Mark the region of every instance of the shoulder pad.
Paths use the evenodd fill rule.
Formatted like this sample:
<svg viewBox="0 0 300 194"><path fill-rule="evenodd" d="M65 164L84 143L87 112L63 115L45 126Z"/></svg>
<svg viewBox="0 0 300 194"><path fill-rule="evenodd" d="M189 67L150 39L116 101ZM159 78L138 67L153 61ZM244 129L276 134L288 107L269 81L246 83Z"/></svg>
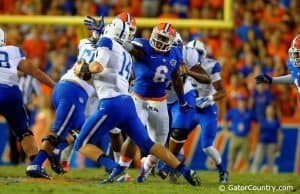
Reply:
<svg viewBox="0 0 300 194"><path fill-rule="evenodd" d="M96 47L105 47L109 49L110 50L112 50L113 43L111 39L107 37L103 37L101 38L100 38L96 44Z"/></svg>

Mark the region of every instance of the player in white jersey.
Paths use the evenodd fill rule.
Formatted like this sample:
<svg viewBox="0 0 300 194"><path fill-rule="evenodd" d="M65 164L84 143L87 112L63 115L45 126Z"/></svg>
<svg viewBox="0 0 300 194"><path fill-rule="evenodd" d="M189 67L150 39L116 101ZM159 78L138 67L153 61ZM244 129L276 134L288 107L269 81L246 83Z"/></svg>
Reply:
<svg viewBox="0 0 300 194"><path fill-rule="evenodd" d="M216 134L218 128L217 123L217 107L215 101L223 99L226 95L225 88L220 75L221 68L219 62L213 59L207 57L207 52L205 47L202 42L197 40L193 40L186 45L189 47L194 48L198 51L200 56L202 56L201 62L201 66L207 73L211 79L211 84L206 84L200 83L194 79L190 78L195 89L197 94L196 101L196 109L195 120L196 124L200 124L201 128L200 140L202 149L207 155L213 159L219 172L219 182L224 183L228 182L228 173L223 165L221 157L219 153L215 148L213 144Z"/></svg>
<svg viewBox="0 0 300 194"><path fill-rule="evenodd" d="M29 130L27 113L24 107L22 96L21 92L18 86L18 80L17 71L19 70L23 72L32 76L41 82L45 83L49 87L54 87L55 83L52 79L36 67L31 64L29 60L27 60L23 52L19 47L13 46L7 46L4 32L0 27L0 114L4 116L11 128L17 136L19 141L20 141L24 151L31 161L35 158L38 150L33 136L33 133Z"/></svg>
<svg viewBox="0 0 300 194"><path fill-rule="evenodd" d="M177 168L192 185L200 185L199 178L182 164L166 149L162 145L154 144L148 135L143 125L137 115L133 100L128 92L129 86L128 82L132 64L132 60L130 54L123 48L121 44L128 40L129 32L129 28L127 24L121 20L112 20L114 21L105 28L103 37L99 41L95 61L88 65L83 65L77 69L77 73L84 72L90 72L94 74L93 78L93 82L96 88L98 96L100 100L100 105L98 109L85 123L75 143L75 149L95 162L103 164L107 167L114 167L110 177L101 183L113 182L115 178L125 170L117 163L106 156L103 152L96 144L100 137L114 127L117 127L125 131L142 150L144 153L152 153L163 160L174 168Z"/></svg>
<svg viewBox="0 0 300 194"><path fill-rule="evenodd" d="M184 92L185 98L189 104L192 108L185 112L180 110L180 107L177 96L171 82L167 88L167 92L168 108L171 126L170 127L170 138L168 142L168 146L171 152L181 159L184 157L179 153L190 131L193 126L193 121L195 113L195 103L196 93L194 88L191 83L191 80L187 76L193 77L201 83L210 83L210 78L204 70L198 68L197 71L193 69L190 71L191 67L201 64L200 58L196 49L188 47L185 45L183 45L183 41L179 33L177 31L176 35L175 42L172 46L179 48L183 54L183 61L185 65L180 67L185 75L183 76L184 84ZM164 179L167 175L160 168L165 165L162 165L161 160L158 166L160 170L159 175ZM174 181L176 177L176 173L170 173L170 179Z"/></svg>
<svg viewBox="0 0 300 194"><path fill-rule="evenodd" d="M45 171L42 171L42 165L47 158L50 160L52 169L58 174L65 173L64 169L60 166L59 160L53 152L55 148L62 150L68 145L73 143L79 130L80 130L85 120L85 116L84 114L88 98L94 93L94 89L90 82L91 74L83 74L77 75L74 73L76 66L89 63L94 59L95 44L98 37L91 37L91 38L82 40L79 45L79 53L78 60L73 67L64 74L52 92L52 103L55 110L55 118L51 130L48 135L43 138L42 146L36 157L27 169L27 175L31 177L50 178Z"/></svg>

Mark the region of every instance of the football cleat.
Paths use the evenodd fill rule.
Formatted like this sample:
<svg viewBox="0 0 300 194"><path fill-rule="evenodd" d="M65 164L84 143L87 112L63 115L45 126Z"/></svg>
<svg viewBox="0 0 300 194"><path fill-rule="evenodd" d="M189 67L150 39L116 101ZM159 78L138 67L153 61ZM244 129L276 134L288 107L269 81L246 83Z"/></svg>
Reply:
<svg viewBox="0 0 300 194"><path fill-rule="evenodd" d="M222 183L227 183L228 181L228 179L229 173L226 171L222 172L219 172L219 182Z"/></svg>
<svg viewBox="0 0 300 194"><path fill-rule="evenodd" d="M146 158L142 158L141 163L140 173L137 178L137 182L140 183L144 182L151 171L151 169L147 171L146 170L144 167L144 163L146 162Z"/></svg>
<svg viewBox="0 0 300 194"><path fill-rule="evenodd" d="M28 177L35 178L40 178L51 179L53 178L49 176L45 170L45 169L38 165L29 165L26 170L26 174Z"/></svg>
<svg viewBox="0 0 300 194"><path fill-rule="evenodd" d="M131 182L133 179L130 175L126 173L127 174L120 176L117 180L116 178L116 182L120 183L125 182Z"/></svg>
<svg viewBox="0 0 300 194"><path fill-rule="evenodd" d="M197 175L195 171L191 170L189 170L184 174L183 175L184 177L189 183L190 184L193 186L199 186L201 185L201 181L199 176Z"/></svg>
<svg viewBox="0 0 300 194"><path fill-rule="evenodd" d="M69 161L62 161L61 164L62 169L63 167L64 173L66 173L70 171L70 166L68 162Z"/></svg>
<svg viewBox="0 0 300 194"><path fill-rule="evenodd" d="M65 172L64 168L61 166L60 162L59 155L53 154L51 155L49 155L48 158L50 162L52 170L56 173L59 174L64 174Z"/></svg>
<svg viewBox="0 0 300 194"><path fill-rule="evenodd" d="M113 169L111 173L108 178L100 182L100 184L112 183L113 182L118 179L118 177L122 176L123 174L124 176L124 172L126 168L127 167L121 166L120 165L114 168Z"/></svg>

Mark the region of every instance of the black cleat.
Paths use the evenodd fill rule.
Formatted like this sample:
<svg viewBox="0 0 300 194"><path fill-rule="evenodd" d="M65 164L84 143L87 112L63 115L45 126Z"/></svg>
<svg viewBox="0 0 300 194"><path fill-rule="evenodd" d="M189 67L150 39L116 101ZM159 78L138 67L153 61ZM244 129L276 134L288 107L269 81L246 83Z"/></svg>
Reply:
<svg viewBox="0 0 300 194"><path fill-rule="evenodd" d="M62 166L61 167L60 161L58 157L59 156L55 154L51 154L53 155L48 156L48 158L50 162L52 170L57 174L62 174L66 173L66 172Z"/></svg>
<svg viewBox="0 0 300 194"><path fill-rule="evenodd" d="M187 173L183 174L184 178L193 186L199 186L201 185L201 181L199 176L197 175L195 171L191 170L190 169Z"/></svg>
<svg viewBox="0 0 300 194"><path fill-rule="evenodd" d="M49 176L45 170L45 169L38 165L29 165L26 170L26 174L28 177L35 178L40 178L51 179L53 178Z"/></svg>
<svg viewBox="0 0 300 194"><path fill-rule="evenodd" d="M228 179L229 173L226 171L222 172L219 172L219 182L222 183L227 183L228 181Z"/></svg>

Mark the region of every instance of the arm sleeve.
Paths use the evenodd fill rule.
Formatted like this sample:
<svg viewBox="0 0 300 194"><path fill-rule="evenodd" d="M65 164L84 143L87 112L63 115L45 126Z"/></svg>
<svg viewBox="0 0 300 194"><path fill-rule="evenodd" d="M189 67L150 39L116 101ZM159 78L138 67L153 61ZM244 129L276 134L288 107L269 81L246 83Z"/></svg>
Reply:
<svg viewBox="0 0 300 194"><path fill-rule="evenodd" d="M272 83L275 84L292 84L294 83L292 77L292 75L290 74L287 75L275 77L272 78Z"/></svg>
<svg viewBox="0 0 300 194"><path fill-rule="evenodd" d="M221 80L220 71L221 73L221 67L219 63L217 62L216 62L211 71L211 82L215 82Z"/></svg>

